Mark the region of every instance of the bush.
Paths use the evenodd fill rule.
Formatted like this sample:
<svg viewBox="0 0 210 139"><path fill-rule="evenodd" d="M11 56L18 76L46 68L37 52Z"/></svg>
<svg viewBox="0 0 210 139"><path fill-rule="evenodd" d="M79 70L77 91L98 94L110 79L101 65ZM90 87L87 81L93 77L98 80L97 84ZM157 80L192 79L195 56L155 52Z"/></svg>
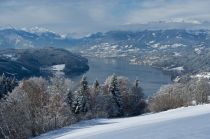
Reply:
<svg viewBox="0 0 210 139"><path fill-rule="evenodd" d="M162 87L161 88L155 95L150 98L149 102L149 106L148 106L150 111L155 112L165 111L171 109L177 108L179 107L192 105L197 104L208 103L208 96L210 96L210 84L209 84L207 79L193 79L185 83L177 83L170 85L169 85Z"/></svg>
<svg viewBox="0 0 210 139"><path fill-rule="evenodd" d="M30 119L30 111L28 105L28 99L24 92L19 88L16 88L13 92L9 94L6 98L1 100L0 103L0 127L0 138L5 139L3 138L16 139L25 139L31 136L32 134L31 129L32 123Z"/></svg>
<svg viewBox="0 0 210 139"><path fill-rule="evenodd" d="M71 112L66 100L69 89L65 84L65 80L63 79L54 78L49 82L41 78L30 78L30 79L22 81L18 87L4 99L0 103L1 108L0 111L0 123L4 123L0 125L0 138L4 138L19 139L26 138L39 135L42 133L65 126L69 125L76 122L76 118L74 116Z"/></svg>

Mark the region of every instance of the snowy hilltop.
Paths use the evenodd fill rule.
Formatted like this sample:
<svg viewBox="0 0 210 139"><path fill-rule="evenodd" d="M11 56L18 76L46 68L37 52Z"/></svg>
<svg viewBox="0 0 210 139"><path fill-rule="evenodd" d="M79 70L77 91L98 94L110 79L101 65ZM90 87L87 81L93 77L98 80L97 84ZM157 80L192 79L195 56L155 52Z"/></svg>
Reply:
<svg viewBox="0 0 210 139"><path fill-rule="evenodd" d="M135 117L115 119L98 119L83 121L77 124L54 131L42 135L34 139L112 139L110 138L119 139L153 139L151 138L160 139L167 139L171 138L176 139L209 139L210 133L209 134L210 124L210 104L205 104L207 105L202 105L186 107L170 110L163 112L153 114L149 114Z"/></svg>

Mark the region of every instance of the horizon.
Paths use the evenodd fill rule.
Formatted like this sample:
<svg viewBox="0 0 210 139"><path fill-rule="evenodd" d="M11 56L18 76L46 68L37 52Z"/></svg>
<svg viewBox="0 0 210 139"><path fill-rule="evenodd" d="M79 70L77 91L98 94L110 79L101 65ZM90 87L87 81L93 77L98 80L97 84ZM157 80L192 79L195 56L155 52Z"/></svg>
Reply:
<svg viewBox="0 0 210 139"><path fill-rule="evenodd" d="M140 1L134 0L118 0L114 1L92 0L88 1L80 0L77 1L73 0L68 1L66 0L59 1L53 0L47 0L43 1L39 0L34 0L30 1L24 0L17 1L13 0L10 1L0 0L0 26L11 26L15 28L31 28L35 26L46 28L53 31L63 34L69 33L82 34L89 34L97 32L106 32L111 30L115 30L129 26L141 24L145 24L162 21L167 22L184 23L196 25L199 25L206 21L209 22L210 20L209 10L210 1L206 0L197 1L195 0L188 0L184 1L178 0L144 0Z"/></svg>

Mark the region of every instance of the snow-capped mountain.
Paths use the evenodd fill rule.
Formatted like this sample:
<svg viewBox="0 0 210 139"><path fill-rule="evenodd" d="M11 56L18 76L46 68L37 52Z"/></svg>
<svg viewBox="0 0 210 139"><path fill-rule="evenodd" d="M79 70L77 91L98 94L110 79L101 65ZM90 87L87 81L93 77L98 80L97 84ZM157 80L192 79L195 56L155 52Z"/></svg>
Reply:
<svg viewBox="0 0 210 139"><path fill-rule="evenodd" d="M0 49L11 48L22 48L41 47L46 47L50 46L55 47L62 47L67 46L71 43L71 39L69 38L67 39L65 35L62 35L48 30L43 28L34 27L34 28L29 29L21 28L23 29L7 28L1 28L0 31Z"/></svg>
<svg viewBox="0 0 210 139"><path fill-rule="evenodd" d="M109 56L118 56L131 55L143 53L148 52L155 52L159 51L162 52L166 51L175 53L177 56L184 52L183 50L195 50L196 53L200 53L205 48L210 46L210 35L208 30L196 30L192 31L188 30L146 30L142 31L138 31L134 32L130 31L113 31L105 33L100 33L92 34L91 36L83 38L79 40L77 46L82 47L81 51L82 53L92 55L104 57Z"/></svg>
<svg viewBox="0 0 210 139"><path fill-rule="evenodd" d="M76 48L77 50L90 51L92 52L101 50L108 51L113 51L115 50L119 52L124 51L132 52L133 51L139 51L141 48L141 52L145 50L157 50L174 49L178 47L181 48L181 46L185 47L192 46L209 46L210 42L210 34L208 30L186 30L182 29L160 30L154 30L132 31L112 31L104 33L97 33L93 34L80 38L72 38L67 35L62 35L49 30L44 28L35 27L30 29L26 29L2 28L0 30L0 49L11 48L20 48L43 47L47 47L72 48Z"/></svg>

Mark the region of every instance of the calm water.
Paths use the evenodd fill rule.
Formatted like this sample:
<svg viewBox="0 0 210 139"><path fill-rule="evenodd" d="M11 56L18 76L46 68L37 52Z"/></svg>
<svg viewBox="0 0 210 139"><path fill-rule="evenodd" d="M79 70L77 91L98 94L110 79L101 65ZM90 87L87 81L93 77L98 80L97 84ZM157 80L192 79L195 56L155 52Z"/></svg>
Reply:
<svg viewBox="0 0 210 139"><path fill-rule="evenodd" d="M89 58L89 63L90 69L85 75L87 76L89 83L93 83L96 79L101 83L105 83L104 82L108 76L113 74L114 73L117 75L125 76L128 77L131 82L135 81L135 79L139 79L141 83L141 87L144 89L144 93L148 96L149 96L154 93L159 89L161 85L167 84L171 82L171 78L170 75L165 74L159 70L148 66L140 65L134 65L128 64L127 60L121 59L103 59L93 58ZM78 78L74 80L77 80L82 77L78 77Z"/></svg>

